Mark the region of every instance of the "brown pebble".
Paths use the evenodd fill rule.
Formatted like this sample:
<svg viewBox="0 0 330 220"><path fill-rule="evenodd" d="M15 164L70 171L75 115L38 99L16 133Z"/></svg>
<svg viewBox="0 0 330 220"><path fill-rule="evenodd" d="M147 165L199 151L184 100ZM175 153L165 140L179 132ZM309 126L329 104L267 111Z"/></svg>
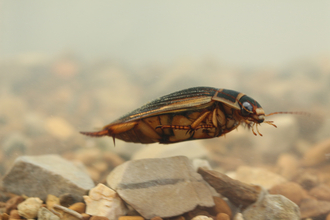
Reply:
<svg viewBox="0 0 330 220"><path fill-rule="evenodd" d="M5 211L8 215L9 214L11 210L16 209L17 209L17 205L25 200L24 199L22 196L15 196L13 197L6 202L6 206Z"/></svg>
<svg viewBox="0 0 330 220"><path fill-rule="evenodd" d="M330 212L330 202L326 201L319 201L315 199L311 198L305 198L307 199L303 199L300 204L301 218L314 218L316 219L322 216L324 217L324 216Z"/></svg>
<svg viewBox="0 0 330 220"><path fill-rule="evenodd" d="M216 217L216 220L230 220L231 218L225 213L218 213Z"/></svg>
<svg viewBox="0 0 330 220"><path fill-rule="evenodd" d="M110 220L106 217L102 216L93 216L89 219L92 220ZM120 218L119 217L119 219L120 219Z"/></svg>
<svg viewBox="0 0 330 220"><path fill-rule="evenodd" d="M9 220L9 215L7 213L3 213L0 215L0 219L3 220Z"/></svg>
<svg viewBox="0 0 330 220"><path fill-rule="evenodd" d="M282 183L275 186L270 189L269 192L271 194L278 194L282 195L286 197L298 205L299 205L301 201L305 196L306 198L307 193L300 185L294 182L285 182L287 183Z"/></svg>
<svg viewBox="0 0 330 220"><path fill-rule="evenodd" d="M330 201L330 188L329 186L324 184L320 184L320 185L313 188L309 191L309 195L314 197L320 200Z"/></svg>
<svg viewBox="0 0 330 220"><path fill-rule="evenodd" d="M22 219L20 215L18 214L18 210L11 210L10 212L9 219Z"/></svg>
<svg viewBox="0 0 330 220"><path fill-rule="evenodd" d="M232 213L231 210L226 201L219 197L213 197L215 204L214 209L213 207L215 214L216 212L215 216L216 215L220 213L224 213L228 215L230 219L232 217Z"/></svg>
<svg viewBox="0 0 330 220"><path fill-rule="evenodd" d="M294 179L295 182L301 185L304 189L309 190L313 188L318 185L320 181L318 175L317 171L315 170L300 170L299 172Z"/></svg>
<svg viewBox="0 0 330 220"><path fill-rule="evenodd" d="M155 217L154 217L150 220L163 220L161 217L157 216Z"/></svg>
<svg viewBox="0 0 330 220"><path fill-rule="evenodd" d="M50 210L52 209L54 205L59 205L60 203L60 202L59 198L54 195L49 194L47 195L46 204L48 209Z"/></svg>
<svg viewBox="0 0 330 220"><path fill-rule="evenodd" d="M88 214L84 213L80 214L82 215L82 220L88 220L92 217Z"/></svg>
<svg viewBox="0 0 330 220"><path fill-rule="evenodd" d="M143 220L145 219L141 216L121 216L117 219L120 220Z"/></svg>
<svg viewBox="0 0 330 220"><path fill-rule="evenodd" d="M64 193L66 194L62 194L59 198L60 202L60 206L61 205L65 207L68 207L77 202L81 202L80 201L76 201L76 199L69 193Z"/></svg>
<svg viewBox="0 0 330 220"><path fill-rule="evenodd" d="M330 213L329 213L326 218L326 220L330 220Z"/></svg>
<svg viewBox="0 0 330 220"><path fill-rule="evenodd" d="M73 210L79 213L84 213L86 209L86 207L85 203L81 202L77 202L79 203L75 203L68 208L72 210Z"/></svg>

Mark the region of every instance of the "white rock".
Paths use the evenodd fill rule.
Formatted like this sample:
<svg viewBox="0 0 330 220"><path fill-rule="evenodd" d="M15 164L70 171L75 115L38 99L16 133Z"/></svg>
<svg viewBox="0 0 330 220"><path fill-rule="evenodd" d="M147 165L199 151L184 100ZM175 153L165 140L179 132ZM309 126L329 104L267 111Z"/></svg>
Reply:
<svg viewBox="0 0 330 220"><path fill-rule="evenodd" d="M38 215L38 211L40 208L43 202L42 200L36 197L26 199L24 202L21 203L17 206L18 212L19 215L27 219L32 219L37 217Z"/></svg>
<svg viewBox="0 0 330 220"><path fill-rule="evenodd" d="M214 220L212 218L204 215L199 215L197 216L196 216L190 220Z"/></svg>
<svg viewBox="0 0 330 220"><path fill-rule="evenodd" d="M257 202L253 204L243 211L243 215L245 220L300 220L300 211L298 206L290 200L285 197L281 195L276 195L262 194L263 196Z"/></svg>
<svg viewBox="0 0 330 220"><path fill-rule="evenodd" d="M89 196L83 196L86 203L86 213L90 215L101 216L107 217L110 220L117 220L119 216L123 216L127 213L127 209L124 203L115 191L104 185L100 183L97 186L89 191Z"/></svg>

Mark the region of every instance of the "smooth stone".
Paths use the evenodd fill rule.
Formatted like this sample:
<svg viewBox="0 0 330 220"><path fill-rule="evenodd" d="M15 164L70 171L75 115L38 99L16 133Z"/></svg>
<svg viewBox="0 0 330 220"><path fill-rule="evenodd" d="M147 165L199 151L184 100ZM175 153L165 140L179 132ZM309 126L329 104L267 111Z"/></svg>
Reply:
<svg viewBox="0 0 330 220"><path fill-rule="evenodd" d="M57 155L44 155L42 156L21 156L16 159L11 169L3 178L3 187L9 192L14 193L19 195L23 194L30 197L38 197L43 200L46 200L48 194L59 196L62 194L69 192L78 200L80 200L82 195L86 194L87 190L91 189L94 185L92 179L82 170L77 167L72 163L64 159Z"/></svg>
<svg viewBox="0 0 330 220"><path fill-rule="evenodd" d="M210 188L198 173L195 172L193 167L188 158L183 156L175 156L177 157L135 160L125 162L114 169L107 178L107 184L119 194L121 198L145 218L148 219L158 216L162 218L177 216L192 210L197 206L211 207L215 205L212 196L212 192Z"/></svg>
<svg viewBox="0 0 330 220"><path fill-rule="evenodd" d="M300 214L299 207L294 203L285 197L281 195L272 195L266 194L261 196L258 201L243 211L244 220L300 220Z"/></svg>
<svg viewBox="0 0 330 220"><path fill-rule="evenodd" d="M283 183L273 186L269 191L270 194L278 194L282 195L286 197L298 205L299 205L302 199L307 196L307 192L298 184L294 182L286 182L284 183Z"/></svg>

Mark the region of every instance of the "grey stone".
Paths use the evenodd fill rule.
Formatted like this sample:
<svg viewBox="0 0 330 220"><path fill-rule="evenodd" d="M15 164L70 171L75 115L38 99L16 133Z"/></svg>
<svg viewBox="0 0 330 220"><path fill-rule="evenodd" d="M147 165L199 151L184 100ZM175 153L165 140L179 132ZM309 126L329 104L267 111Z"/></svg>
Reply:
<svg viewBox="0 0 330 220"><path fill-rule="evenodd" d="M181 156L175 156L177 157L150 159L145 159L129 161L115 168L109 175L107 179L107 184L119 194L121 198L138 212L145 218L148 219L158 216L162 218L176 216L192 210L198 205L206 207L214 206L211 189L202 178L194 169L187 157Z"/></svg>
<svg viewBox="0 0 330 220"><path fill-rule="evenodd" d="M60 220L60 218L56 215L54 214L46 208L44 207L43 207L39 209L38 214L38 220Z"/></svg>
<svg viewBox="0 0 330 220"><path fill-rule="evenodd" d="M244 220L300 220L300 211L298 206L290 200L285 197L281 195L261 194L261 198L257 202L253 204L243 211Z"/></svg>
<svg viewBox="0 0 330 220"><path fill-rule="evenodd" d="M57 155L44 155L42 156L22 156L17 158L12 168L3 178L3 185L5 189L12 193L20 195L23 194L30 197L38 197L45 201L48 194L59 196L65 193L70 193L78 200L80 200L82 195L85 195L88 190L94 187L94 183L87 173L70 162Z"/></svg>

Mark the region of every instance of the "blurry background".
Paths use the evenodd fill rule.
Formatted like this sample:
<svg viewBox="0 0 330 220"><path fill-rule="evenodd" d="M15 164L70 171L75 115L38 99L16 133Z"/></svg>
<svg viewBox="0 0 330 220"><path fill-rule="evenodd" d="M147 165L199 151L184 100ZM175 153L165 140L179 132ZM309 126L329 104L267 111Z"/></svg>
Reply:
<svg viewBox="0 0 330 220"><path fill-rule="evenodd" d="M144 1L57 1L1 1L0 6L0 133L1 161L0 170L2 174L17 156L24 154L32 155L50 153L58 153L69 159L82 161L88 165L95 181L102 177L99 171L105 172L110 166L103 157L108 156L110 161L153 156L167 156L175 154L186 154L190 157L206 157L217 166L229 171L242 164L254 164L275 163L280 154L289 153L299 157L311 146L329 136L330 128L329 114L330 100L330 1L277 1L271 2L251 1L247 2L225 1L168 1L164 2ZM182 89L195 86L208 86L233 89L247 94L258 101L268 113L276 111L307 111L313 114L309 117L293 115L272 116L269 120L274 120L279 128L263 125L259 128L264 137L255 137L252 132L242 127L220 138L169 145L149 145L133 144L117 141L114 149L111 138L94 139L80 135L79 131L92 131L100 128L130 111L155 98Z"/></svg>

